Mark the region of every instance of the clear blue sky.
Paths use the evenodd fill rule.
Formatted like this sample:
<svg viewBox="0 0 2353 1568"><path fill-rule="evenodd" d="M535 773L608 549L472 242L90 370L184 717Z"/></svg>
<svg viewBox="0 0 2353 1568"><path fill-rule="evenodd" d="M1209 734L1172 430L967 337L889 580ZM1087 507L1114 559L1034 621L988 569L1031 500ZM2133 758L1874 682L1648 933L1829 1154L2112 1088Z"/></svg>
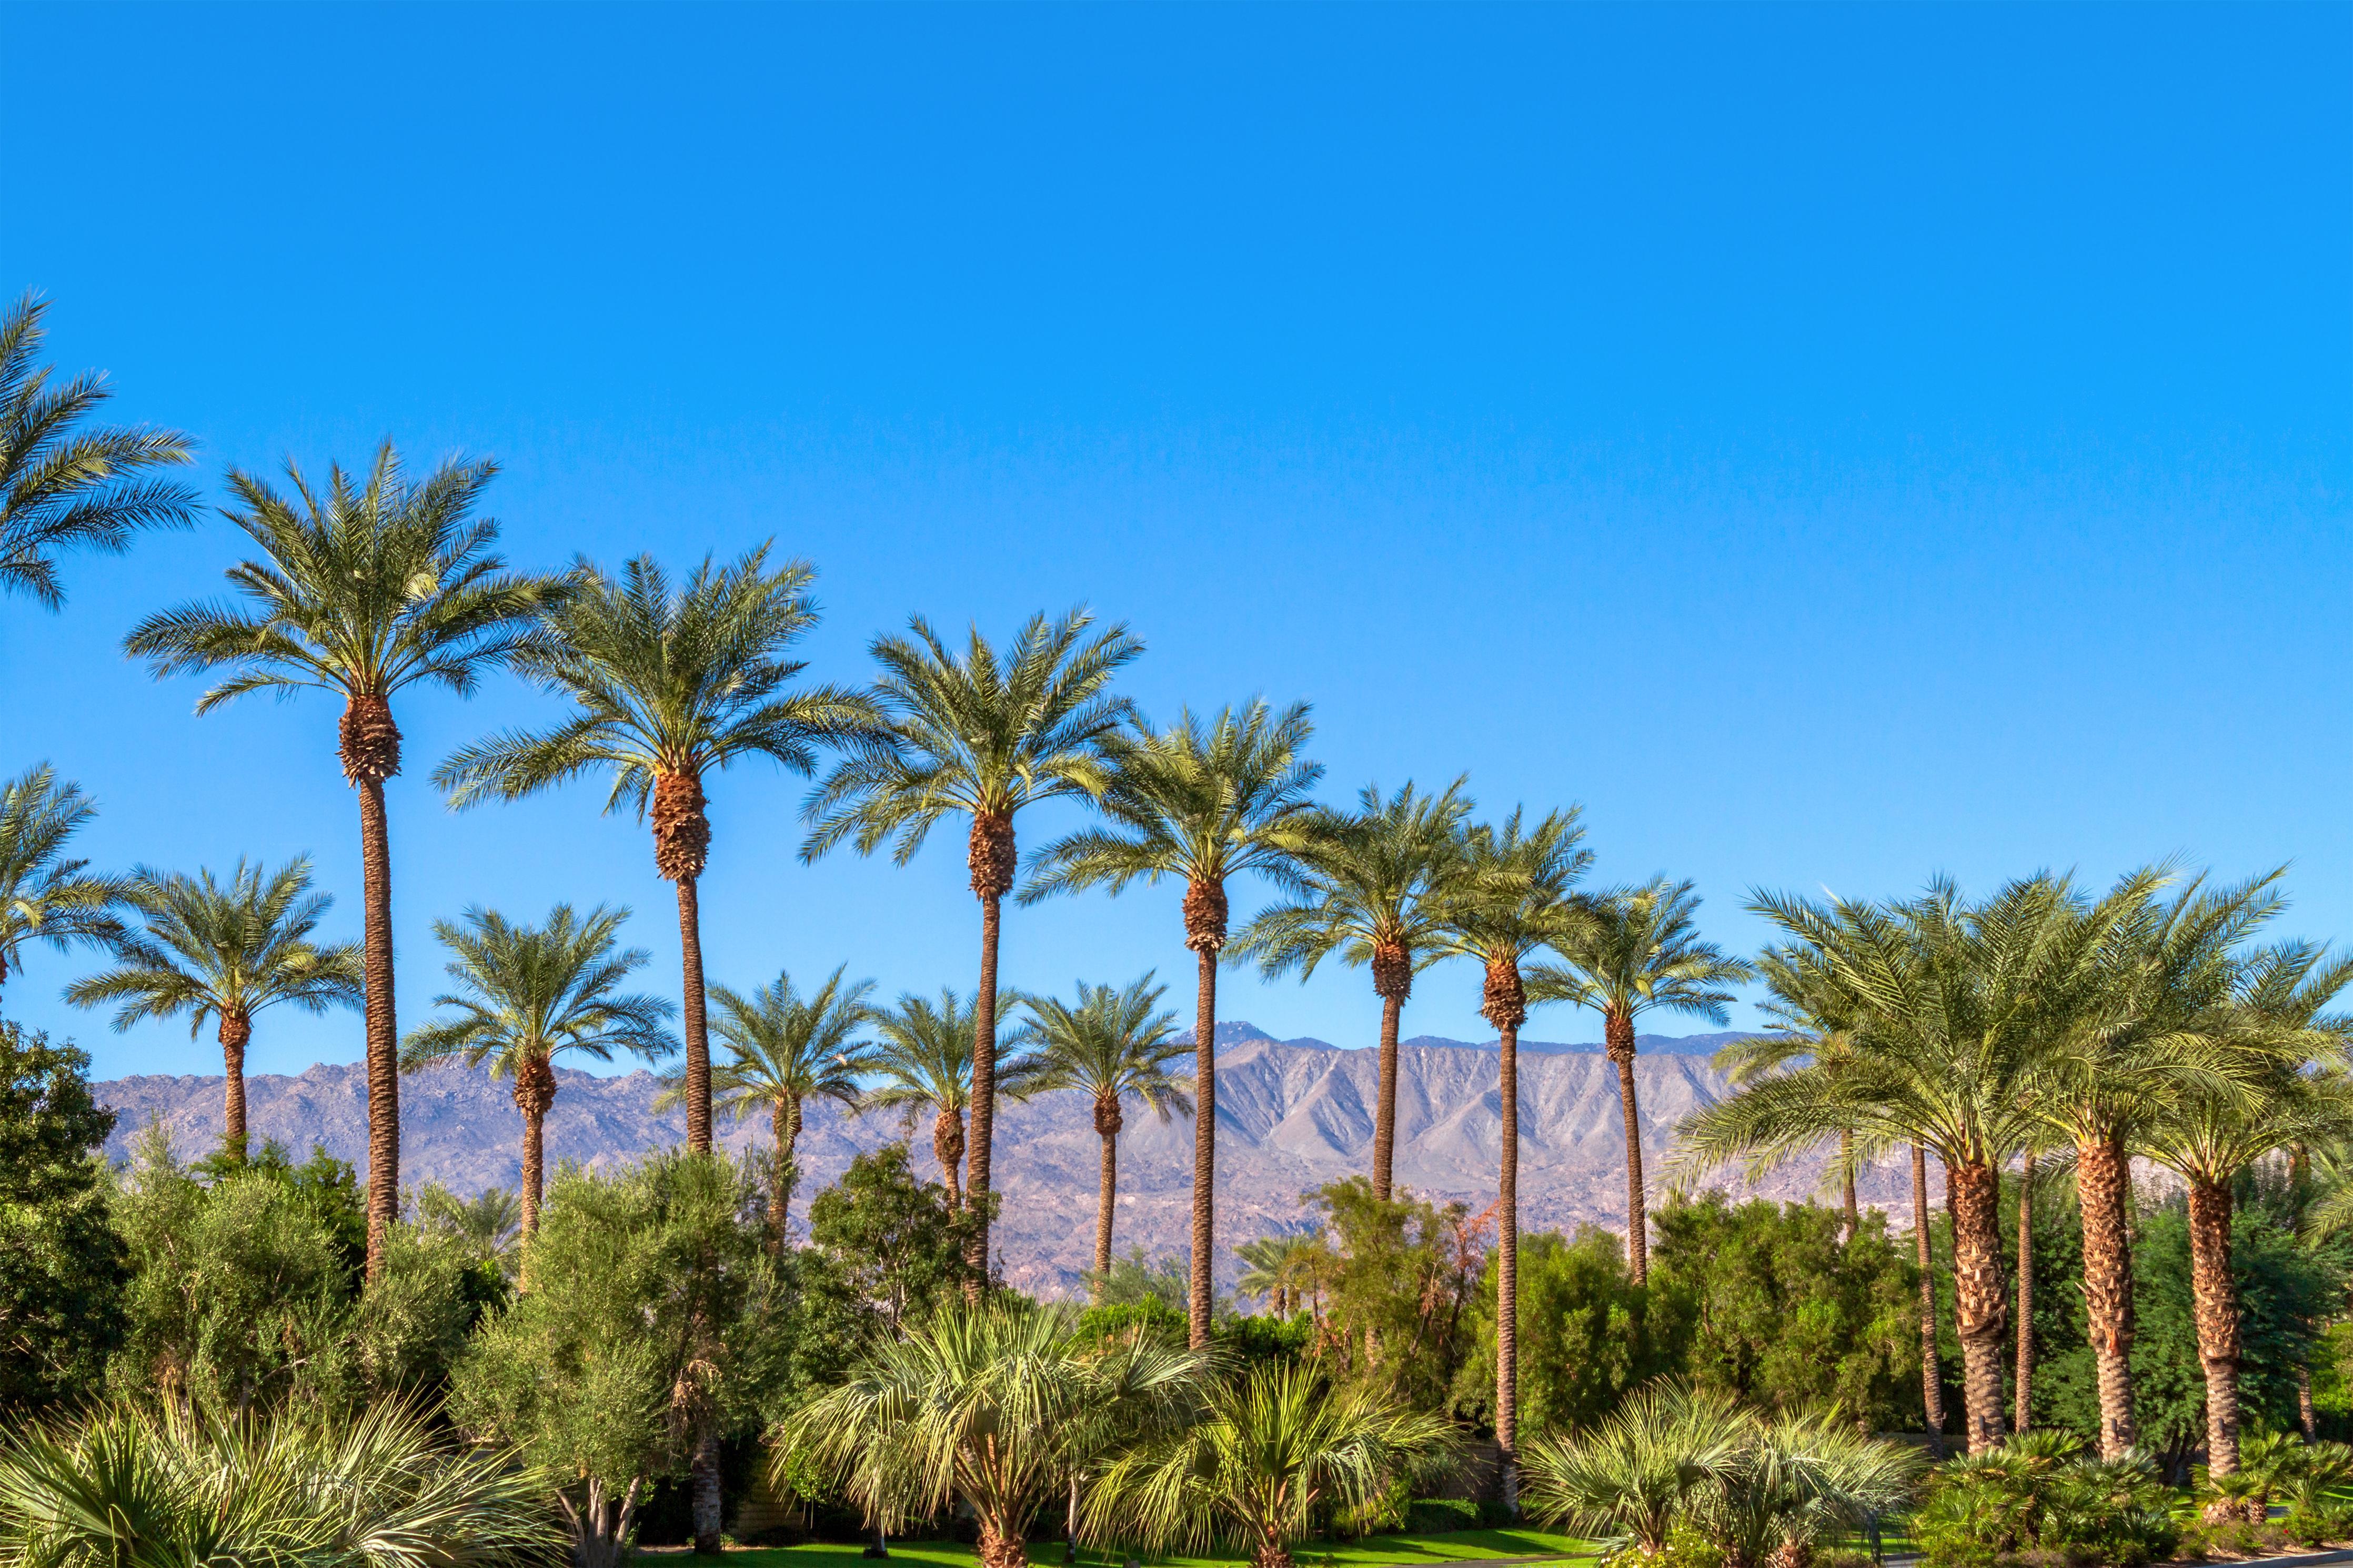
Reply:
<svg viewBox="0 0 2353 1568"><path fill-rule="evenodd" d="M360 462L387 435L422 463L456 449L501 459L492 506L520 562L733 552L770 537L821 569L816 674L861 679L866 639L914 612L1002 635L1028 612L1088 601L1149 641L1127 689L1152 712L1249 698L1312 699L1334 790L1469 772L1482 805L1584 803L1601 878L1695 877L1714 935L1753 946L1750 887L1901 894L1942 869L1974 886L2052 865L2094 879L2176 850L2232 874L2294 858L2295 932L2353 938L2348 625L2353 484L2353 11L2344 6L1535 8L10 7L0 15L0 144L11 149L0 284L52 296L55 359L113 374L120 414L191 431L212 494L224 464ZM153 683L118 651L138 615L214 586L242 537L217 522L71 568L66 614L0 603L0 768L48 757L103 804L87 854L177 868L311 850L357 934L356 807L333 763L334 707L315 698L193 719L194 682ZM472 704L420 693L401 708L410 771L391 788L402 1016L418 1019L439 975L427 921L476 900L533 918L557 899L632 904L652 986L676 987L673 906L637 823L599 817L599 788L452 817L422 778L452 744L546 707L499 681ZM906 870L849 858L797 865L799 782L753 767L720 781L704 910L712 975L738 984L847 963L891 991L971 984L978 921L954 833ZM1008 977L1040 988L1158 968L1190 1005L1174 889L1011 913ZM55 996L90 961L36 952L7 1011L80 1038L102 1072L219 1070L214 1047L164 1027L118 1037ZM1231 976L1223 1015L1354 1045L1373 1037L1369 982L1346 971L1305 988ZM269 1016L257 1032L254 1071L358 1056L359 1021ZM1480 1036L1473 974L1437 972L1417 992L1408 1031ZM1538 1015L1534 1037L1593 1038L1587 1022Z"/></svg>

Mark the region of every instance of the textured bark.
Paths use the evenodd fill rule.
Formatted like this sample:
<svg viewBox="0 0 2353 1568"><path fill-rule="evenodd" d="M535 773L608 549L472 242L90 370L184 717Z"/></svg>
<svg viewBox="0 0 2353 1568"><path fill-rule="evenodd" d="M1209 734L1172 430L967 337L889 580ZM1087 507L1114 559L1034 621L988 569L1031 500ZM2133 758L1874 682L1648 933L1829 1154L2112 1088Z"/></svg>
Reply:
<svg viewBox="0 0 2353 1568"><path fill-rule="evenodd" d="M2238 1470L2241 1417L2238 1386L2241 1350L2239 1306L2232 1268L2232 1196L2226 1184L2192 1179L2189 1184L2189 1211L2192 1259L2193 1313L2207 1389L2209 1474L2225 1476Z"/></svg>
<svg viewBox="0 0 2353 1568"><path fill-rule="evenodd" d="M1294 1568L1294 1558L1279 1542L1262 1542L1255 1548L1252 1557L1252 1568Z"/></svg>
<svg viewBox="0 0 2353 1568"><path fill-rule="evenodd" d="M1841 1246L1851 1245L1860 1229L1860 1215L1856 1175L1856 1163L1853 1132L1850 1130L1841 1132L1841 1163L1843 1211Z"/></svg>
<svg viewBox="0 0 2353 1568"><path fill-rule="evenodd" d="M2031 1281L2032 1250L2031 1183L2021 1174L2018 1209L2016 1360L2014 1391L2013 1430L2022 1435L2031 1426L2031 1390L2034 1347L2031 1311Z"/></svg>
<svg viewBox="0 0 2353 1568"><path fill-rule="evenodd" d="M1969 1453L1978 1453L2000 1442L2004 1435L2002 1345L2007 1328L2008 1302L2002 1279L1999 1217L2000 1172L1989 1163L1947 1164L1947 1204L1954 1234L1957 1335L1960 1341L1964 1364L1965 1426Z"/></svg>
<svg viewBox="0 0 2353 1568"><path fill-rule="evenodd" d="M997 1521L983 1517L980 1525L976 1553L982 1568L1027 1568L1026 1543L1022 1537L1006 1531Z"/></svg>
<svg viewBox="0 0 2353 1568"><path fill-rule="evenodd" d="M1117 1139L1124 1125L1118 1095L1107 1092L1098 1095L1094 1107L1094 1124L1102 1142L1095 1256L1096 1284L1094 1293L1099 1303L1111 1266L1117 1173Z"/></svg>
<svg viewBox="0 0 2353 1568"><path fill-rule="evenodd" d="M543 1191L543 1120L555 1097L557 1085L550 1061L543 1056L533 1056L517 1064L512 1097L524 1122L521 1197L522 1235L530 1237L537 1231Z"/></svg>
<svg viewBox="0 0 2353 1568"><path fill-rule="evenodd" d="M1489 961L1482 989L1482 1013L1498 1030L1500 1071L1499 1095L1500 1144L1497 1258L1497 1373L1495 1432L1499 1456L1498 1479L1504 1507L1517 1513L1516 1438L1518 1379L1516 1177L1519 1150L1516 1059L1517 1032L1526 1016L1525 992L1515 958Z"/></svg>
<svg viewBox="0 0 2353 1568"><path fill-rule="evenodd" d="M2119 1135L2081 1139L2076 1145L2076 1168L2084 1266L2084 1290L2090 1345L2094 1354L2101 1419L2101 1451L2104 1458L2117 1459L2137 1443L2129 1356L2134 1337L2134 1289L2126 1195L2130 1174Z"/></svg>
<svg viewBox="0 0 2353 1568"><path fill-rule="evenodd" d="M663 773L657 775L652 800L651 822L658 871L666 879L676 881L698 879L707 866L708 852L712 837L704 794L698 776L688 773Z"/></svg>
<svg viewBox="0 0 2353 1568"><path fill-rule="evenodd" d="M797 1097L782 1096L772 1103L771 1115L775 1150L771 1185L772 1253L782 1259L789 1245L789 1203L798 1177L796 1156L797 1135L802 1121L802 1108Z"/></svg>
<svg viewBox="0 0 2353 1568"><path fill-rule="evenodd" d="M719 1438L715 1421L707 1413L699 1418L695 1447L691 1461L691 1506L694 1552L698 1554L717 1554L723 1551L723 1502L720 1468Z"/></svg>
<svg viewBox="0 0 2353 1568"><path fill-rule="evenodd" d="M964 1207L965 1194L959 1184L957 1172L966 1154L966 1135L962 1117L954 1108L943 1106L937 1111L934 1123L933 1141L935 1158L941 1166L952 1212L960 1212Z"/></svg>
<svg viewBox="0 0 2353 1568"><path fill-rule="evenodd" d="M1189 882L1184 902L1187 945L1197 953L1196 1089L1195 1168L1192 1199L1191 1272L1188 1289L1189 1344L1196 1351L1207 1345L1210 1331L1211 1263L1214 1236L1216 991L1218 955L1225 942L1228 903L1222 885L1213 882Z"/></svg>
<svg viewBox="0 0 2353 1568"><path fill-rule="evenodd" d="M684 1086L686 1098L689 1148L697 1152L709 1153L713 1145L710 1047L700 931L698 886L694 877L681 877L676 882L682 957L683 1030L685 1051Z"/></svg>
<svg viewBox="0 0 2353 1568"><path fill-rule="evenodd" d="M225 1129L222 1146L240 1165L246 1162L248 1152L244 1063L247 1047L252 1032L249 1016L239 1011L226 1011L220 1014L216 1034L223 1051L225 1069Z"/></svg>
<svg viewBox="0 0 2353 1568"><path fill-rule="evenodd" d="M988 1273L988 1215L987 1199L991 1188L997 1065L996 1043L997 976L1003 896L1011 889L1018 863L1017 843L1010 816L976 813L968 838L969 883L982 905L982 947L980 974L976 995L976 1031L966 1190L977 1214L966 1256L966 1300L977 1303Z"/></svg>
<svg viewBox="0 0 2353 1568"><path fill-rule="evenodd" d="M2310 1368L2308 1363L2300 1362L2295 1368L2298 1399L2299 1425L2306 1443L2316 1441L2316 1413L2312 1392Z"/></svg>
<svg viewBox="0 0 2353 1568"><path fill-rule="evenodd" d="M364 943L365 1045L369 1130L366 1275L374 1279L382 1266L385 1232L397 1220L399 1201L398 1038L395 1002L388 837L382 780L364 775L356 781L361 808L364 894Z"/></svg>
<svg viewBox="0 0 2353 1568"><path fill-rule="evenodd" d="M1374 1144L1373 1184L1376 1196L1386 1203L1392 1195L1398 1059L1398 1037L1402 1008L1410 993L1412 965L1409 953L1402 946L1388 943L1375 946L1371 964L1375 989L1383 1005L1379 1040L1379 1075Z"/></svg>
<svg viewBox="0 0 2353 1568"><path fill-rule="evenodd" d="M1647 1214L1636 1084L1633 1068L1637 1047L1631 1016L1614 1009L1605 1015L1605 1040L1607 1054L1618 1068L1627 1153L1628 1219L1627 1248L1630 1279L1638 1286L1647 1282Z"/></svg>
<svg viewBox="0 0 2353 1568"><path fill-rule="evenodd" d="M1941 1458L1945 1452L1943 1436L1946 1415L1942 1394L1941 1368L1937 1344L1933 1257L1929 1227L1928 1194L1925 1149L1915 1143L1912 1149L1914 1192L1913 1220L1919 1286L1922 1373L1924 1384L1924 1414L1934 1453Z"/></svg>

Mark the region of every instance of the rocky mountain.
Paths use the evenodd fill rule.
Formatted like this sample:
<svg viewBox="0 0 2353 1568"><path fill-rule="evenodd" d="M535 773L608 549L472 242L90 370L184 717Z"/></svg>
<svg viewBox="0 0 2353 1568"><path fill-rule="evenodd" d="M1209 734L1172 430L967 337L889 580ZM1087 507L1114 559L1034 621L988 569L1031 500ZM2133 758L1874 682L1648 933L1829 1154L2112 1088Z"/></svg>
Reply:
<svg viewBox="0 0 2353 1568"><path fill-rule="evenodd" d="M1220 1025L1218 1079L1219 1279L1230 1284L1233 1244L1311 1224L1302 1194L1368 1168L1378 1054L1308 1039L1276 1041L1245 1024ZM1522 1064L1521 1224L1529 1230L1622 1226L1624 1138L1615 1069L1595 1046L1529 1047ZM997 1243L1008 1281L1041 1295L1072 1290L1091 1264L1100 1147L1086 1100L1072 1093L1000 1110L997 1181L1005 1200ZM1401 1046L1397 1180L1419 1194L1482 1209L1494 1199L1499 1143L1499 1065L1493 1045L1422 1038ZM519 1121L505 1084L458 1067L439 1067L405 1079L402 1102L404 1181L438 1181L464 1194L519 1180ZM545 1128L548 1157L607 1167L684 1141L683 1116L650 1109L658 1083L647 1071L606 1078L558 1068L559 1091ZM299 1075L248 1079L248 1121L255 1139L275 1139L301 1156L314 1143L359 1166L365 1163L365 1079L360 1065L318 1065ZM1121 1144L1116 1243L1178 1254L1187 1246L1193 1136L1190 1125L1132 1114ZM184 1158L209 1149L223 1127L219 1077L138 1076L94 1086L121 1117L107 1152L122 1161L142 1128L158 1121ZM1706 1058L1724 1037L1645 1038L1635 1068L1652 1192L1676 1122L1725 1091ZM903 1135L896 1116L855 1117L829 1104L811 1108L802 1139L803 1197L836 1178L854 1155ZM1820 1160L1777 1171L1755 1187L1767 1196L1799 1199L1820 1190ZM1863 1194L1873 1204L1908 1203L1909 1166L1867 1172ZM765 1138L765 1120L723 1129L723 1145L739 1152ZM912 1141L918 1170L934 1172L927 1121Z"/></svg>

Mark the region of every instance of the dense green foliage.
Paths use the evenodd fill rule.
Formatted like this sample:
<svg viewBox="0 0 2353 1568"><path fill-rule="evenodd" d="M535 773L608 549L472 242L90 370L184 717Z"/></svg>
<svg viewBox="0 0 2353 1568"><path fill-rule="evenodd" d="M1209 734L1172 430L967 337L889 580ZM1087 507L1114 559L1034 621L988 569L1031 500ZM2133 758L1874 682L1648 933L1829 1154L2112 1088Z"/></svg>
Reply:
<svg viewBox="0 0 2353 1568"><path fill-rule="evenodd" d="M2021 1552L2047 1552L2064 1560L2101 1563L2131 1568L2170 1554L2180 1541L2172 1512L2173 1495L2147 1461L2137 1457L2116 1462L2084 1457L2073 1437L2049 1433L2017 1437L1998 1448L1940 1467L1912 1524L1928 1568L1985 1568Z"/></svg>
<svg viewBox="0 0 2353 1568"><path fill-rule="evenodd" d="M32 1409L87 1398L100 1391L107 1358L122 1336L121 1289L127 1275L125 1250L111 1223L105 1172L96 1153L114 1125L114 1114L94 1104L87 1082L88 1057L71 1046L53 1046L46 1037L0 1021L0 1409Z"/></svg>

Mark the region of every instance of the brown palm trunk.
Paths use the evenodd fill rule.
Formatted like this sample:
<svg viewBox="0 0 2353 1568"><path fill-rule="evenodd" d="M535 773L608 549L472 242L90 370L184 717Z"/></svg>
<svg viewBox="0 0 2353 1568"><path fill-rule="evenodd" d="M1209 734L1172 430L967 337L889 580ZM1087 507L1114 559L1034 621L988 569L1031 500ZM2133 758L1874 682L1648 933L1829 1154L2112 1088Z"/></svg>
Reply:
<svg viewBox="0 0 2353 1568"><path fill-rule="evenodd" d="M1934 1453L1940 1458L1945 1453L1943 1436L1946 1415L1942 1395L1940 1359L1937 1342L1933 1254L1930 1233L1926 1151L1916 1142L1912 1148L1914 1192L1913 1219L1919 1282L1922 1372L1924 1385L1924 1414Z"/></svg>
<svg viewBox="0 0 2353 1568"><path fill-rule="evenodd" d="M688 1145L692 1152L710 1153L713 1145L710 1053L699 921L699 900L696 878L683 876L676 883L681 944L683 977L683 1024Z"/></svg>
<svg viewBox="0 0 2353 1568"><path fill-rule="evenodd" d="M521 1176L522 1233L527 1239L537 1231L543 1195L543 1121L557 1090L551 1063L544 1056L532 1055L516 1062L512 1097L523 1121L523 1143Z"/></svg>
<svg viewBox="0 0 2353 1568"><path fill-rule="evenodd" d="M1963 1352L1964 1418L1969 1453L1980 1452L2000 1442L2004 1435L2002 1347L2009 1307L2002 1279L1999 1227L2000 1173L1989 1162L1947 1163L1947 1203L1954 1233L1957 1333Z"/></svg>
<svg viewBox="0 0 2353 1568"><path fill-rule="evenodd" d="M1210 1331L1212 1253L1214 1237L1216 988L1218 958L1226 938L1229 907L1223 885L1216 881L1189 881L1183 906L1187 944L1197 954L1196 1138L1188 1293L1190 1349L1199 1350L1208 1344Z"/></svg>
<svg viewBox="0 0 2353 1568"><path fill-rule="evenodd" d="M1631 1015L1614 1009L1605 1015L1605 1038L1608 1054L1618 1070L1627 1154L1628 1204L1627 1253L1630 1279L1637 1286L1647 1283L1647 1220L1640 1125L1633 1065L1637 1048Z"/></svg>
<svg viewBox="0 0 2353 1568"><path fill-rule="evenodd" d="M1387 1203L1392 1195L1398 1063L1398 1039L1402 1007L1409 994L1412 971L1410 955L1401 947L1387 944L1376 947L1371 960L1375 987L1383 1003L1379 1039L1379 1069L1373 1157L1373 1183L1376 1198Z"/></svg>
<svg viewBox="0 0 2353 1568"><path fill-rule="evenodd" d="M1517 1515L1516 1433L1517 1420L1517 1307L1518 1303L1516 1195L1518 1127L1516 1055L1517 1030L1525 1018L1525 998L1515 956L1487 963L1482 1011L1498 1030L1500 1149L1498 1201L1495 1432L1499 1456L1498 1479L1504 1508Z"/></svg>
<svg viewBox="0 0 2353 1568"><path fill-rule="evenodd" d="M2307 1444L2316 1441L2316 1410L2313 1397L2309 1361L2300 1361L2295 1369L2298 1397L2299 1426Z"/></svg>
<svg viewBox="0 0 2353 1568"><path fill-rule="evenodd" d="M935 1116L933 1138L935 1158L941 1166L951 1213L962 1213L965 1205L965 1192L960 1187L957 1172L966 1153L966 1141L963 1119L953 1106L942 1106Z"/></svg>
<svg viewBox="0 0 2353 1568"><path fill-rule="evenodd" d="M2189 1211L2192 1259L2193 1313L2207 1389L2208 1462L2211 1476L2229 1475L2239 1468L2240 1407L2237 1383L2241 1355L2239 1307L2232 1267L2232 1197L2227 1184L2193 1178L2189 1184Z"/></svg>
<svg viewBox="0 0 2353 1568"><path fill-rule="evenodd" d="M788 1247L789 1202L797 1179L795 1151L802 1110L797 1098L784 1095L772 1103L772 1136L775 1145L772 1177L772 1252L781 1260Z"/></svg>
<svg viewBox="0 0 2353 1568"><path fill-rule="evenodd" d="M2031 1164L2021 1173L2018 1210L2016 1361L2013 1429L2020 1434L2028 1432L2031 1423L2031 1389L2034 1346L2031 1313Z"/></svg>
<svg viewBox="0 0 2353 1568"><path fill-rule="evenodd" d="M359 780L363 847L364 1004L369 1132L366 1274L373 1280L382 1267L386 1230L397 1220L400 1202L397 1031L394 989L394 954L391 925L388 835L382 780L369 775Z"/></svg>
<svg viewBox="0 0 2353 1568"><path fill-rule="evenodd" d="M720 1445L716 1423L707 1414L699 1417L696 1441L690 1465L691 1518L694 1552L700 1555L714 1555L723 1552L723 1500L720 1469Z"/></svg>
<svg viewBox="0 0 2353 1568"><path fill-rule="evenodd" d="M2119 1458L2137 1443L2130 1357L2135 1330L2131 1247L2125 1196L2130 1175L2120 1133L2106 1133L2080 1139L2076 1145L2076 1168L2084 1265L2084 1291L2090 1343L2095 1357L2103 1458Z"/></svg>
<svg viewBox="0 0 2353 1568"><path fill-rule="evenodd" d="M1006 1528L1006 1521L985 1516L979 1521L979 1536L976 1552L982 1568L1027 1568L1026 1542L1021 1536Z"/></svg>
<svg viewBox="0 0 2353 1568"><path fill-rule="evenodd" d="M238 1165L246 1163L248 1153L244 1061L252 1029L249 1018L243 1011L225 1010L218 1016L217 1037L223 1051L225 1068L225 1126L222 1147Z"/></svg>
<svg viewBox="0 0 2353 1568"><path fill-rule="evenodd" d="M1116 1180L1117 1138L1114 1134L1103 1136L1095 1251L1096 1283L1093 1294L1099 1303L1102 1300L1112 1261Z"/></svg>
<svg viewBox="0 0 2353 1568"><path fill-rule="evenodd" d="M1851 1129L1841 1132L1841 1162L1843 1216L1842 1246L1851 1245L1860 1230L1860 1215L1857 1186L1854 1135Z"/></svg>
<svg viewBox="0 0 2353 1568"><path fill-rule="evenodd" d="M1003 895L1011 889L1018 858L1011 816L977 812L968 839L969 883L982 905L982 946L980 973L976 996L976 1029L966 1189L976 1215L966 1256L966 1300L977 1303L988 1274L989 1195L992 1184L993 1136L997 1071L996 1042L997 979Z"/></svg>

